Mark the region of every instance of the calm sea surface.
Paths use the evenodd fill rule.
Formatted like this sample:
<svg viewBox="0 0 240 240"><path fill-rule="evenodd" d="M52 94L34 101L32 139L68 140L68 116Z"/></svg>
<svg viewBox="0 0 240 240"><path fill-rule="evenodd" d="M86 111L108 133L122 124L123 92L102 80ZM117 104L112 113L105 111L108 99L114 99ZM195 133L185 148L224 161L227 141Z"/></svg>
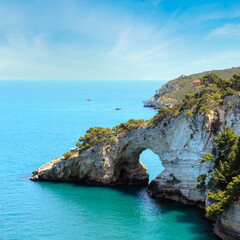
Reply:
<svg viewBox="0 0 240 240"><path fill-rule="evenodd" d="M161 86L164 82L148 81L28 81L0 81L0 239L15 240L32 239L37 240L48 239L61 240L70 239L104 240L111 239L178 240L189 240L216 239L211 232L211 224L203 218L203 213L198 209L174 203L164 204L148 197L145 188L137 187L97 187L63 183L48 183L32 182L28 180L32 171L75 146L75 141L91 126L111 127L130 118L139 118L150 119L155 113L153 109L143 107L142 101L152 96L155 90ZM163 170L160 160L151 151L147 150L141 154L141 160L149 169L151 180ZM114 108L123 108L115 112ZM91 98L91 102L84 101Z"/></svg>

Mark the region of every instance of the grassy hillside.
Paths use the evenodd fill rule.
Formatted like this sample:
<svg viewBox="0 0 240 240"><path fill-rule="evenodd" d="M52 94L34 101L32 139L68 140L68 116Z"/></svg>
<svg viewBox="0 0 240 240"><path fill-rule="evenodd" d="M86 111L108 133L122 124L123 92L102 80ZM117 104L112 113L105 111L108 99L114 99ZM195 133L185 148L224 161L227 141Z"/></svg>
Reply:
<svg viewBox="0 0 240 240"><path fill-rule="evenodd" d="M156 102L157 101L161 101L161 96L165 98L169 98L177 100L177 102L181 102L186 94L196 92L196 89L190 85L192 82L201 78L205 75L209 73L214 73L224 79L227 79L231 77L236 73L240 73L240 67L234 67L236 68L231 68L223 70L219 70L207 71L201 73L193 74L188 76L184 76L171 81L166 84L170 85L178 83L176 88L172 91L167 93L162 94L161 91L155 95Z"/></svg>

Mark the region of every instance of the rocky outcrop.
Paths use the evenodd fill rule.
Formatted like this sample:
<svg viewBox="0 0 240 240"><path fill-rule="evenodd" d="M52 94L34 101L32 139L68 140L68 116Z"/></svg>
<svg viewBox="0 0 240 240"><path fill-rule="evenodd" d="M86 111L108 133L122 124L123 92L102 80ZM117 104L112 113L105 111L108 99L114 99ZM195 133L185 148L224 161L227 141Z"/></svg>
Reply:
<svg viewBox="0 0 240 240"><path fill-rule="evenodd" d="M128 184L146 185L148 182L148 176L146 167L140 163L139 156L144 150L149 149L158 155L165 169L149 186L148 191L150 196L163 199L179 201L200 206L204 206L206 193L200 191L197 187L196 177L214 168L212 162L200 163L203 155L211 151L213 147L213 138L228 125L239 135L240 125L240 95L234 95L225 99L222 105L207 115L194 115L192 119L187 118L184 113L175 118L167 120L163 120L153 127L148 127L146 124L123 134L117 137L115 142L109 145L100 144L66 159L64 158L55 159L45 165L34 171L31 180L38 181L75 181L107 186L111 185ZM234 231L239 232L239 228L235 226L233 220L226 221L221 218L221 222L217 225L219 229L226 226Z"/></svg>
<svg viewBox="0 0 240 240"><path fill-rule="evenodd" d="M146 173L146 168L139 161L139 156L145 149L149 149L159 156L165 169L161 176L164 181L163 185L170 186L174 189L178 190L184 196L189 199L198 201L199 200L204 201L204 197L196 188L196 179L201 173L206 171L207 166L201 166L200 161L203 154L209 152L212 146L211 143L212 134L203 116L199 115L194 117L192 121L187 120L186 116L183 114L176 118L166 121L159 122L157 126L149 128L145 126L135 129L126 133L117 139L116 142L108 146L104 145L98 145L81 153L66 159L56 159L49 163L34 171L32 180L65 181L79 181L102 185L110 185L127 183L132 184L144 182L146 184L148 180L148 176ZM176 183L172 181L174 176L179 182Z"/></svg>
<svg viewBox="0 0 240 240"><path fill-rule="evenodd" d="M225 240L235 240L240 239L240 202L234 202L227 211L222 214L221 218L217 220L215 229L214 230L215 233L220 237Z"/></svg>
<svg viewBox="0 0 240 240"><path fill-rule="evenodd" d="M76 153L76 154L66 159L64 157L56 159L44 165L33 172L33 177L29 179L36 181L45 181L84 182L89 184L109 186L114 185L128 184L129 185L148 185L149 175L146 173L147 169L139 160L139 156L129 151L130 145L128 149L125 145L119 146L116 144L112 147L112 151L108 150L109 146L100 145L84 151L80 154ZM129 161L130 157L132 161Z"/></svg>
<svg viewBox="0 0 240 240"><path fill-rule="evenodd" d="M157 93L152 97L144 103L144 107L152 107L156 109L158 109L164 106L170 107L177 102L178 102L176 99L172 98L166 96L166 94L177 90L179 85L179 83L176 78L175 80L170 81L164 85L163 86L161 89L159 89Z"/></svg>

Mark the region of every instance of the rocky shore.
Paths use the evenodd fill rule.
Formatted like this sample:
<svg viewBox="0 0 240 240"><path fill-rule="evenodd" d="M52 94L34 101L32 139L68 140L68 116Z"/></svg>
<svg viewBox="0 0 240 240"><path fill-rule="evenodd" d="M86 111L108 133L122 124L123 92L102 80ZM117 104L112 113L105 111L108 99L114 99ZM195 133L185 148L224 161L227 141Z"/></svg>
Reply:
<svg viewBox="0 0 240 240"><path fill-rule="evenodd" d="M116 138L115 142L107 145L102 143L74 155L68 158L61 158L55 159L34 171L31 180L36 181L76 181L91 184L108 186L113 185L127 184L132 185L148 185L149 176L146 172L147 168L139 160L140 155L144 150L149 149L158 155L165 169L155 180L151 182L148 188L148 192L150 196L157 198L182 202L188 204L204 207L206 203L206 196L207 192L203 192L198 189L196 178L207 171L213 169L213 165L211 162L201 163L202 156L212 150L214 137L228 125L239 135L240 125L240 95L234 95L230 97L226 97L221 106L216 108L207 115L194 115L192 119L188 119L184 113L172 119L160 121L156 126L148 127L145 125L127 132ZM223 239L240 239L240 209L238 201L232 205L230 209L221 216L216 222L215 233Z"/></svg>
<svg viewBox="0 0 240 240"><path fill-rule="evenodd" d="M169 82L164 85L163 86L154 96L149 99L144 103L144 107L151 107L157 109L158 109L165 106L167 107L171 107L172 106L176 103L178 102L178 100L174 98L168 96L168 92L169 93L173 91L177 91L177 90L179 87L179 83L176 78L176 80L169 81Z"/></svg>

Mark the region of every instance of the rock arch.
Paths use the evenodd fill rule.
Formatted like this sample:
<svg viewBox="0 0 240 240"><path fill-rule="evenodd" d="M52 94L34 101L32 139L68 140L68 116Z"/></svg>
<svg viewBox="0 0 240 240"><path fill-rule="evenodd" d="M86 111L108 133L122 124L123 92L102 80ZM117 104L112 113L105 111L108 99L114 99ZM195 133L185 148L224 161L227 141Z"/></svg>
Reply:
<svg viewBox="0 0 240 240"><path fill-rule="evenodd" d="M213 168L210 162L201 164L202 155L211 151L212 147L213 139L217 132L212 130L213 123L217 121L220 123L218 131L221 131L226 125L230 125L238 134L240 127L240 96L235 96L231 98L227 98L221 108L214 112L206 116L200 115L194 115L192 120L187 119L184 113L173 119L160 121L155 127L146 128L147 126L134 129L126 133L109 146L104 145L96 145L92 149L86 150L67 159L60 158L52 161L34 171L31 180L40 181L76 181L105 186L121 184L142 184L147 185L149 176L146 171L146 167L139 162L139 157L143 150L149 149L153 152L158 155L165 170L149 185L149 194L156 197L176 200L186 202L204 202L205 194L199 191L196 187L197 184L196 179L200 174L204 173Z"/></svg>
<svg viewBox="0 0 240 240"><path fill-rule="evenodd" d="M99 145L67 159L57 159L43 166L35 171L32 180L57 181L77 181L101 185L117 185L121 184L138 185L147 185L149 178L146 167L139 161L140 154L145 150L149 149L159 157L165 169L157 180L165 190L163 191L179 192L184 196L191 199L200 198L200 194L196 195L196 179L201 172L200 162L202 154L208 152L211 146L207 144L209 139L209 133L200 115L195 117L194 121L188 121L184 115L182 115L174 119L160 122L157 126L149 128L143 127L132 130L126 133L108 148L104 145Z"/></svg>

